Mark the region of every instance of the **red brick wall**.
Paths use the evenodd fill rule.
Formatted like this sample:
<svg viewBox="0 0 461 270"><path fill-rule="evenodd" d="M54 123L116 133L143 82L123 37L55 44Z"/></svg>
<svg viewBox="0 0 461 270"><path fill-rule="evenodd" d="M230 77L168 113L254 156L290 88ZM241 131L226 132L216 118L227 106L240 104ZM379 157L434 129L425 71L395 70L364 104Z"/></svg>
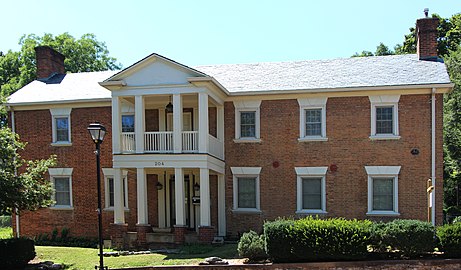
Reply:
<svg viewBox="0 0 461 270"><path fill-rule="evenodd" d="M111 131L111 110L108 106L100 108L73 108L71 114L71 133L72 146L60 147L51 146L52 136L51 114L49 110L25 111L15 111L15 124L16 132L21 136L21 140L29 143L25 150L21 154L24 159L35 159L44 158L56 153L58 160L57 167L73 168L72 179L72 197L74 210L62 210L42 209L34 213L23 212L20 219L20 235L36 235L40 233L49 233L55 228L69 227L71 235L97 236L97 215L96 158L94 154L95 145L90 138L87 128L91 122L98 121L105 126L107 130ZM101 146L101 167L112 168L111 136L109 132ZM109 213L103 212L104 220ZM103 193L104 195L104 184L102 183ZM104 226L108 228L108 223Z"/></svg>
<svg viewBox="0 0 461 270"><path fill-rule="evenodd" d="M334 164L338 167L336 172L328 171L326 177L326 204L327 216L365 219L367 210L367 176L364 166L402 166L399 177L399 206L400 218L426 219L426 181L431 175L431 110L430 95L402 95L399 104L399 122L400 140L373 141L369 140L370 132L370 112L371 106L368 97L351 97L329 98L327 102L327 142L298 142L299 132L299 107L296 99L284 100L262 101L260 109L261 117L261 143L234 143L234 107L232 102L225 102L226 207L227 211L227 229L232 235L252 229L261 232L263 220L272 220L280 216L294 216L296 209L296 175L294 167L328 166ZM262 167L260 178L261 214L248 214L236 213L232 211L233 178L230 167ZM437 221L442 220L442 95L437 96L437 206ZM419 155L410 154L412 147L421 150ZM281 165L276 168L271 165L276 161Z"/></svg>

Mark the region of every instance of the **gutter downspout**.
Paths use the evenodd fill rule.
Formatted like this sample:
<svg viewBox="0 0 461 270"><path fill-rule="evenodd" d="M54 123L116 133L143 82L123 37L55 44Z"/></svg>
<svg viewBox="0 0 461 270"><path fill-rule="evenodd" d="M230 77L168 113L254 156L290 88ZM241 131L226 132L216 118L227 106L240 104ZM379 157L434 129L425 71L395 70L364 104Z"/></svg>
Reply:
<svg viewBox="0 0 461 270"><path fill-rule="evenodd" d="M20 236L20 220L18 212L16 207L15 211L16 227L16 237L19 238ZM11 125L12 133L15 134L15 124L14 109L10 107L9 108L9 109L11 113ZM15 174L17 177L17 171L15 168Z"/></svg>
<svg viewBox="0 0 461 270"><path fill-rule="evenodd" d="M435 201L436 197L435 194L437 189L435 188L436 186L436 99L435 95L436 91L436 88L432 88L431 101L432 111L431 116L432 120L431 127L431 175L432 185L434 188L431 194L432 207L431 212L431 220L433 225L437 224L436 223L436 205Z"/></svg>

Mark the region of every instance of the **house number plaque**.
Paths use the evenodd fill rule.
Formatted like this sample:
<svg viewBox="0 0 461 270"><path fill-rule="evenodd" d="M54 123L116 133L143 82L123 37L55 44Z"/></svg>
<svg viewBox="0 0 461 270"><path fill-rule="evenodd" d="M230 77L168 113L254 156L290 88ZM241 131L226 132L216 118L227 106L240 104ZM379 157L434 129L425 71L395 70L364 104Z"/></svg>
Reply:
<svg viewBox="0 0 461 270"><path fill-rule="evenodd" d="M164 162L162 161L155 161L154 164L154 166L164 166Z"/></svg>

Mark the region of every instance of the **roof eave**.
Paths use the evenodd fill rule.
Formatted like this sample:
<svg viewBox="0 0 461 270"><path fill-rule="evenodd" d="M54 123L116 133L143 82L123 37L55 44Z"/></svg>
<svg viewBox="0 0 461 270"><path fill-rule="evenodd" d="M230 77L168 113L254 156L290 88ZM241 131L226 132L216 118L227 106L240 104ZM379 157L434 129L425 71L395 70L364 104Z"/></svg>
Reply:
<svg viewBox="0 0 461 270"><path fill-rule="evenodd" d="M195 85L199 83L210 83L214 84L217 88L224 92L226 95L230 95L231 93L221 84L213 77L209 76L205 77L191 77L187 78L188 82L189 82Z"/></svg>
<svg viewBox="0 0 461 270"><path fill-rule="evenodd" d="M229 96L240 96L255 95L259 95L286 94L292 94L313 92L316 93L342 92L353 92L375 90L391 90L414 89L427 88L429 89L436 88L438 93L448 93L453 90L454 84L452 83L442 83L438 84L432 84L400 85L378 86L349 87L329 88L304 89L276 90L269 90L247 91L230 92Z"/></svg>
<svg viewBox="0 0 461 270"><path fill-rule="evenodd" d="M111 98L93 98L91 99L81 99L67 100L49 101L31 102L27 102L10 103L8 102L4 104L8 107L28 106L45 105L47 105L66 104L77 103L88 103L107 102L111 102Z"/></svg>

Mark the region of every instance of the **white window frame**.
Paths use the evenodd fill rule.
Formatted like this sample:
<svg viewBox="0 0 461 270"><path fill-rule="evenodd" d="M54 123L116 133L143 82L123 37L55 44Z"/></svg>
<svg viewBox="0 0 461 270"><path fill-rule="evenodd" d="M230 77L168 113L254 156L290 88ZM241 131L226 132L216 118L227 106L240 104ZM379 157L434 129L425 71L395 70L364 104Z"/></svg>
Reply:
<svg viewBox="0 0 461 270"><path fill-rule="evenodd" d="M298 141L302 142L315 141L327 141L328 139L326 133L326 109L327 97L320 97L316 98L301 98L297 99L299 106L300 110L299 135ZM321 109L321 135L310 136L306 136L306 109Z"/></svg>
<svg viewBox="0 0 461 270"><path fill-rule="evenodd" d="M260 206L260 177L261 167L230 167L233 175L233 211L236 212L261 213ZM255 196L256 198L256 208L238 208L238 178L255 178L256 192Z"/></svg>
<svg viewBox="0 0 461 270"><path fill-rule="evenodd" d="M398 103L401 95L384 95L382 96L368 96L371 104L371 134L369 138L372 140L391 140L400 139L399 132ZM393 106L393 134L377 134L376 129L376 122L377 120L376 115L376 111L377 107L390 107Z"/></svg>
<svg viewBox="0 0 461 270"><path fill-rule="evenodd" d="M261 142L260 135L260 110L261 100L252 100L250 101L234 101L235 113L235 137L234 142L239 143L256 143ZM255 137L241 137L241 112L255 112Z"/></svg>
<svg viewBox="0 0 461 270"><path fill-rule="evenodd" d="M123 116L133 116L133 120L135 121L135 114L130 112L131 113L122 113L121 116L120 121L121 119L121 124L120 126L122 133L134 133L136 132L136 128L134 125L134 132L123 132Z"/></svg>
<svg viewBox="0 0 461 270"><path fill-rule="evenodd" d="M72 181L72 176L73 168L50 168L49 167L48 172L50 176L50 180L52 184L53 189L52 200L55 201L55 183L54 179L57 178L68 178L69 180L69 187L70 205L59 205L53 204L50 208L50 209L63 210L74 210L73 203Z"/></svg>
<svg viewBox="0 0 461 270"><path fill-rule="evenodd" d="M368 175L368 212L365 214L372 216L396 216L400 215L398 208L398 177L401 167L402 166L365 166L365 169ZM394 190L393 199L393 210L391 211L373 210L373 178L393 178L393 192Z"/></svg>
<svg viewBox="0 0 461 270"><path fill-rule="evenodd" d="M295 167L295 171L297 175L297 207L296 214L327 214L326 207L326 174L329 167ZM321 190L322 194L321 203L321 209L303 209L303 197L302 190L303 192L302 184L303 178L321 178Z"/></svg>
<svg viewBox="0 0 461 270"><path fill-rule="evenodd" d="M51 108L50 111L52 118L52 141L51 145L54 146L70 146L72 145L71 134L71 112L72 108ZM69 140L67 141L57 141L57 132L56 119L59 118L67 118L68 120L68 136Z"/></svg>
<svg viewBox="0 0 461 270"><path fill-rule="evenodd" d="M113 168L102 168L102 169L104 176L104 180L105 194L104 203L105 207L104 210L110 211L114 211L114 206L109 206L110 199L109 186L109 181L110 177L114 181L115 181L114 174L115 176L115 172ZM128 201L128 186L127 179L128 171L124 170L122 170L123 184L125 189L124 196L124 208L127 212L129 210ZM122 191L123 193L123 188Z"/></svg>

